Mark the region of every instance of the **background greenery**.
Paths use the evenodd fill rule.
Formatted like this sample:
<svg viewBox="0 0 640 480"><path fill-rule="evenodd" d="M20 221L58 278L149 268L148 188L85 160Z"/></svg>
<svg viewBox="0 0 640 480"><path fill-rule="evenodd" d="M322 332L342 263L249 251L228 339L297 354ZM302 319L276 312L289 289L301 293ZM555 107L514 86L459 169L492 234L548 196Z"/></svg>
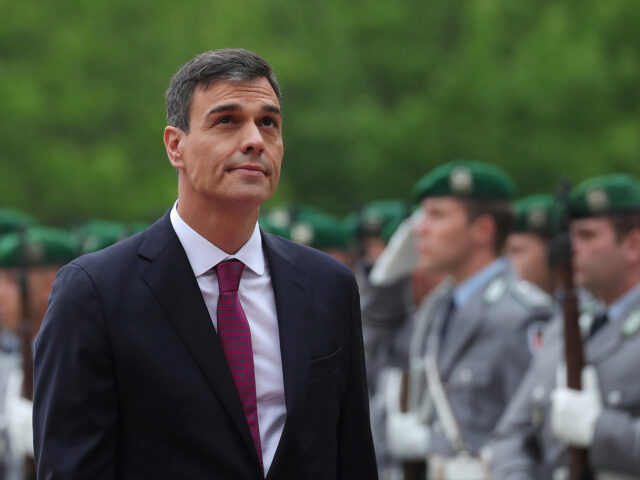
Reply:
<svg viewBox="0 0 640 480"><path fill-rule="evenodd" d="M191 57L207 49L238 46L254 50L266 57L274 67L284 93L285 125L285 157L280 188L270 205L291 201L313 204L343 215L363 202L379 198L407 198L414 181L440 162L457 158L474 158L497 163L512 173L522 194L551 189L561 176L576 181L595 174L618 171L640 174L640 15L637 1L463 0L349 1L240 0L232 1L102 0L0 1L0 163L0 205L21 208L50 223L66 223L91 216L125 220L151 219L165 211L176 196L176 175L167 162L162 141L165 90L173 73Z"/></svg>

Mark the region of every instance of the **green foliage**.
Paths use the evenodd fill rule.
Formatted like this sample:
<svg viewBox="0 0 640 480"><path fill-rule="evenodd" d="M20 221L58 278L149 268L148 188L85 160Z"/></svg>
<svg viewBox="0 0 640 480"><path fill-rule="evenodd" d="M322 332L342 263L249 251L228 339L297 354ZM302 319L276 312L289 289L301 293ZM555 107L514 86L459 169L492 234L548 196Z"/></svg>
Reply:
<svg viewBox="0 0 640 480"><path fill-rule="evenodd" d="M85 218L151 219L166 209L176 197L176 175L168 163L162 142L164 122L164 93L172 73L195 54L213 48L241 46L259 52L273 64L284 92L285 157L280 188L270 205L290 201L316 205L343 214L362 203L379 198L407 198L416 180L443 161L465 157L493 162L512 173L522 194L552 190L560 176L576 181L592 175L624 171L640 176L640 10L635 2L622 0L569 2L502 0L369 2L328 0L317 2L242 0L233 2L104 1L10 2L3 0L0 24L0 109L2 113L0 205L19 207L50 223L67 223Z"/></svg>

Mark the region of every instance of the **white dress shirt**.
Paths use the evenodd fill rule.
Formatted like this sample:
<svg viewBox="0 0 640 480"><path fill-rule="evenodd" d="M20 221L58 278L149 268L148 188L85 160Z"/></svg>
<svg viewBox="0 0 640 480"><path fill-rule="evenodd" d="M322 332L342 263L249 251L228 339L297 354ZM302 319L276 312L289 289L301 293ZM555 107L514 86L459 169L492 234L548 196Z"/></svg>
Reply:
<svg viewBox="0 0 640 480"><path fill-rule="evenodd" d="M236 259L246 264L239 284L238 296L250 327L255 374L257 409L265 476L271 464L284 427L286 412L278 323L274 297L268 265L263 252L261 236L257 222L251 238L236 254L229 255L205 239L182 220L177 212L177 201L170 213L171 223L185 251L196 278L214 326L217 331L217 305L219 294L218 280L214 267L223 260Z"/></svg>

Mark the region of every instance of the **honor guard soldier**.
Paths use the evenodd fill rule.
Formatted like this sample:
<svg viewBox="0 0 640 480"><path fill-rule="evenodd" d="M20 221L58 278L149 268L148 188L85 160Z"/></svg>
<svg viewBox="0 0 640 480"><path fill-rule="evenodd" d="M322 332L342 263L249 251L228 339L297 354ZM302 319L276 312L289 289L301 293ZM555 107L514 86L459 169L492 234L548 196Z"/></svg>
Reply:
<svg viewBox="0 0 640 480"><path fill-rule="evenodd" d="M391 466L387 453L385 425L386 420L385 387L392 372L405 370L408 362L408 347L412 330L409 320L414 309L412 303L411 275L409 271L400 277L381 285L374 285L369 278L374 265L386 247L390 238L409 213L408 205L399 200L378 200L366 204L357 211L348 216L345 221L353 233L356 256L353 268L359 288L363 328L363 335L370 403L371 423L379 474L382 479L389 478Z"/></svg>
<svg viewBox="0 0 640 480"><path fill-rule="evenodd" d="M491 449L494 478L498 480L567 479L569 462L568 447L587 449L588 463L596 480L640 479L640 380L637 373L637 361L640 350L640 186L635 178L619 174L590 179L577 186L569 196L570 232L574 265L573 276L576 285L585 289L604 304L604 308L596 314L586 313L580 318L585 365L582 374L582 390L567 389L564 362L563 325L560 318L552 323L546 331L544 344L500 422Z"/></svg>
<svg viewBox="0 0 640 480"><path fill-rule="evenodd" d="M516 220L514 228L507 238L506 245L506 254L509 260L522 279L534 284L549 294L553 296L553 275L549 261L549 243L556 232L557 216L555 201L551 195L543 194L537 194L520 199L515 203L516 213Z"/></svg>
<svg viewBox="0 0 640 480"><path fill-rule="evenodd" d="M8 421L6 407L6 390L9 377L20 364L20 339L19 335L20 321L19 315L20 303L19 287L14 280L12 272L6 269L0 268L0 479L9 480L16 480L18 473L13 465L14 457L9 447L7 427ZM0 208L0 239L7 234L22 230L37 223L35 219L26 213L10 208Z"/></svg>
<svg viewBox="0 0 640 480"><path fill-rule="evenodd" d="M359 211L352 214L346 220L355 240L357 253L353 268L359 288L360 294L365 354L367 365L368 386L371 393L375 392L378 375L385 367L393 366L406 368L408 345L408 337L403 340L398 338L413 310L411 298L411 281L409 273L404 277L383 286L377 286L370 283L369 275L376 261L385 248L392 234L409 213L407 205L398 200L380 200L364 205Z"/></svg>
<svg viewBox="0 0 640 480"><path fill-rule="evenodd" d="M442 165L420 180L416 187L416 195L425 215L417 230L419 256L428 268L451 276L451 286L429 311L430 318L422 338L413 339L422 343L425 354L421 361L424 369L432 408L425 407L390 417L388 421L389 449L400 459L413 460L426 457L430 479L462 480L480 480L488 477L488 470L480 454L506 405L517 387L531 359L530 326L551 318L552 310L549 298L536 287L519 279L505 258L500 256L514 219L512 203L515 188L509 177L495 166L473 161L458 161Z"/></svg>
<svg viewBox="0 0 640 480"><path fill-rule="evenodd" d="M18 297L15 283L10 281L10 277L8 271L0 269L0 355L2 359L19 354L19 340L17 335L18 327L18 317L15 313L17 310ZM35 219L29 215L18 210L7 208L0 208L0 238L10 233L23 230L28 227L37 223Z"/></svg>
<svg viewBox="0 0 640 480"><path fill-rule="evenodd" d="M6 421L8 444L5 479L17 479L30 478L30 472L23 472L26 466L25 459L33 456L32 424L31 420L32 402L33 368L32 345L46 311L51 288L57 269L80 254L79 246L74 236L62 230L37 226L31 227L5 235L0 240L0 269L3 279L2 290L13 292L13 298L3 297L17 308L11 310L12 317L9 322L17 326L17 333L21 342L21 356L12 365L0 390L4 394L0 401Z"/></svg>

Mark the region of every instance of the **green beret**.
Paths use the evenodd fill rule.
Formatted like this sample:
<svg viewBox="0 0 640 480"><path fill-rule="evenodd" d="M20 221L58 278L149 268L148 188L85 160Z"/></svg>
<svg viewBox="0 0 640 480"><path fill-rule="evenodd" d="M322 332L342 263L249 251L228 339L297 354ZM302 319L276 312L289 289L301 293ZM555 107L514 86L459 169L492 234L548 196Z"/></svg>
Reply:
<svg viewBox="0 0 640 480"><path fill-rule="evenodd" d="M35 219L29 215L18 210L7 208L0 208L0 235L2 235L21 230L37 223Z"/></svg>
<svg viewBox="0 0 640 480"><path fill-rule="evenodd" d="M270 210L267 213L261 214L261 218L265 218L267 222L274 227L280 229L284 228L288 230L295 221L299 215L306 215L321 214L322 212L315 207L303 205L283 205Z"/></svg>
<svg viewBox="0 0 640 480"><path fill-rule="evenodd" d="M380 237L388 240L403 220L408 216L409 212L408 206L404 202L397 200L381 200L368 203L357 212L351 214L345 219L345 223L354 236L363 237L371 236Z"/></svg>
<svg viewBox="0 0 640 480"><path fill-rule="evenodd" d="M572 218L583 218L609 214L640 211L640 185L636 179L629 175L623 174L613 174L585 180L572 190L569 197L569 213Z"/></svg>
<svg viewBox="0 0 640 480"><path fill-rule="evenodd" d="M259 225L262 230L268 233L274 234L285 238L290 239L289 225L288 222L274 223L270 218L269 214L260 214L258 220Z"/></svg>
<svg viewBox="0 0 640 480"><path fill-rule="evenodd" d="M517 218L513 230L515 232L537 233L546 236L552 236L557 230L559 220L557 210L556 203L552 195L544 194L538 194L525 197L516 201L515 206Z"/></svg>
<svg viewBox="0 0 640 480"><path fill-rule="evenodd" d="M476 161L453 161L440 166L435 169L418 181L414 189L414 198L418 202L427 197L453 196L466 198L509 201L513 199L515 194L515 185L509 176L502 170L492 165Z"/></svg>
<svg viewBox="0 0 640 480"><path fill-rule="evenodd" d="M129 227L123 224L106 220L94 219L87 222L74 230L82 249L83 254L94 252L108 247L129 236Z"/></svg>
<svg viewBox="0 0 640 480"><path fill-rule="evenodd" d="M66 231L47 227L33 226L22 231L8 234L0 238L0 268L7 268L37 266L57 266L65 264L77 257L80 253L79 244L74 236Z"/></svg>
<svg viewBox="0 0 640 480"><path fill-rule="evenodd" d="M309 246L320 249L328 249L332 248L347 249L351 242L351 236L348 228L342 221L326 213L306 211L304 212L298 212L295 221L291 224L290 231L291 240Z"/></svg>

